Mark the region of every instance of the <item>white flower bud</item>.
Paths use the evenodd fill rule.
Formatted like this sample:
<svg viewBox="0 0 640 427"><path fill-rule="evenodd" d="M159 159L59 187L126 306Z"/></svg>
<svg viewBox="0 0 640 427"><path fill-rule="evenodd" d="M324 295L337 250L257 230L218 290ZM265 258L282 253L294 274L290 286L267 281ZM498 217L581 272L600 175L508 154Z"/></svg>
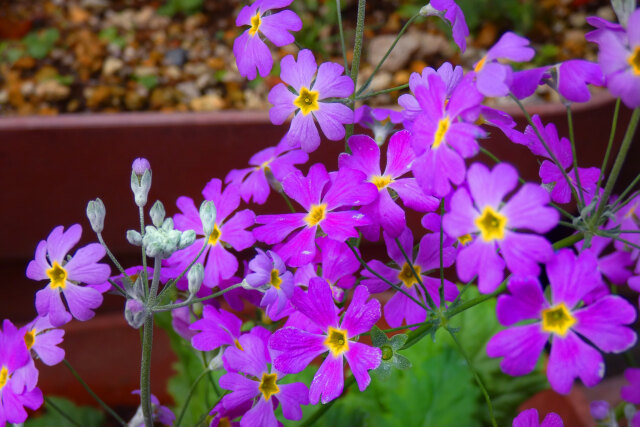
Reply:
<svg viewBox="0 0 640 427"><path fill-rule="evenodd" d="M139 207L144 207L147 202L147 198L151 185L152 176L149 162L143 158L139 158L134 161L132 166L131 183L131 188L134 194L135 202Z"/></svg>
<svg viewBox="0 0 640 427"><path fill-rule="evenodd" d="M223 369L222 351L221 350L210 362L208 368L212 371L218 371Z"/></svg>
<svg viewBox="0 0 640 427"><path fill-rule="evenodd" d="M440 17L444 16L444 12L435 9L431 4L427 4L420 9L419 14L419 15L424 17L431 16L440 16Z"/></svg>
<svg viewBox="0 0 640 427"><path fill-rule="evenodd" d="M152 207L150 211L150 216L154 225L158 228L162 227L166 213L163 205L161 201L156 201Z"/></svg>
<svg viewBox="0 0 640 427"><path fill-rule="evenodd" d="M101 233L104 228L104 220L106 213L106 209L102 200L98 198L95 200L89 201L86 211L89 220L92 228L95 233Z"/></svg>
<svg viewBox="0 0 640 427"><path fill-rule="evenodd" d="M191 245L195 241L196 235L194 230L187 230L181 234L180 239L178 246L178 249L183 249Z"/></svg>
<svg viewBox="0 0 640 427"><path fill-rule="evenodd" d="M200 263L195 263L189 271L187 276L188 278L188 290L191 295L196 295L200 289L203 281L204 275L204 266Z"/></svg>
<svg viewBox="0 0 640 427"><path fill-rule="evenodd" d="M126 234L127 239L129 243L135 246L141 246L142 242L142 237L140 233L134 230L128 230Z"/></svg>
<svg viewBox="0 0 640 427"><path fill-rule="evenodd" d="M202 203L200 207L199 213L203 228L203 231L206 236L210 235L214 230L217 213L215 206L213 202L207 200Z"/></svg>

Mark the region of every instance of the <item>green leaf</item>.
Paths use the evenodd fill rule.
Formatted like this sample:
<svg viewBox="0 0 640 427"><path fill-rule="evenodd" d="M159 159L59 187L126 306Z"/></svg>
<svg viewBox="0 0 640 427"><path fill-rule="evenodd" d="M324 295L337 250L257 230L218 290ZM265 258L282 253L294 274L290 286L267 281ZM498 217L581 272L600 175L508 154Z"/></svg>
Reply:
<svg viewBox="0 0 640 427"><path fill-rule="evenodd" d="M49 396L47 398L51 401L66 414L80 425L84 427L92 427L103 426L105 419L105 414L98 409L90 406L77 406L72 402L64 398ZM57 411L45 403L46 412L42 415L35 418L29 418L24 425L27 427L49 427L53 426L60 427L74 426L66 418Z"/></svg>
<svg viewBox="0 0 640 427"><path fill-rule="evenodd" d="M32 32L25 36L22 41L26 48L27 54L35 59L42 59L46 57L53 48L56 42L59 38L59 31L55 28L51 28L38 32Z"/></svg>
<svg viewBox="0 0 640 427"><path fill-rule="evenodd" d="M154 88L158 85L159 81L158 77L154 75L145 75L143 76L135 76L134 79L140 84L148 90L152 90Z"/></svg>

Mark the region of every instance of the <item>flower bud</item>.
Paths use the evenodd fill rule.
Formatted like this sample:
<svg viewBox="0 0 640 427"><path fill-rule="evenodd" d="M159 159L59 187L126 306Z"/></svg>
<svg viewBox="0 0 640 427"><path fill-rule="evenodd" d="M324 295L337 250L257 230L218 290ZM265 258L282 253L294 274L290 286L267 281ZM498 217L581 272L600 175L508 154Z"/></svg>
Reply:
<svg viewBox="0 0 640 427"><path fill-rule="evenodd" d="M150 216L155 227L160 228L163 224L166 212L162 202L156 201L152 207L150 211Z"/></svg>
<svg viewBox="0 0 640 427"><path fill-rule="evenodd" d="M419 14L419 15L423 17L432 16L440 16L440 17L444 16L444 12L435 9L431 4L427 4L420 9Z"/></svg>
<svg viewBox="0 0 640 427"><path fill-rule="evenodd" d="M142 237L140 233L134 230L128 230L126 234L126 237L129 243L135 246L141 246L142 242Z"/></svg>
<svg viewBox="0 0 640 427"><path fill-rule="evenodd" d="M131 188L134 194L136 204L140 207L146 206L147 198L151 185L151 171L149 163L145 158L139 158L133 161L131 179Z"/></svg>
<svg viewBox="0 0 640 427"><path fill-rule="evenodd" d="M145 309L144 304L140 301L136 299L130 299L126 301L125 310L125 318L129 325L134 328L138 329L144 324L145 316Z"/></svg>
<svg viewBox="0 0 640 427"><path fill-rule="evenodd" d="M89 201L86 211L87 216L90 222L92 228L95 233L101 233L104 228L104 219L106 214L106 210L104 204L98 197L96 200Z"/></svg>
<svg viewBox="0 0 640 427"><path fill-rule="evenodd" d="M206 236L210 235L214 230L217 213L214 203L211 201L206 200L201 204L200 208L199 213L203 228L203 231Z"/></svg>
<svg viewBox="0 0 640 427"><path fill-rule="evenodd" d="M223 369L223 364L222 353L224 352L219 352L210 362L208 368L212 371L218 371Z"/></svg>
<svg viewBox="0 0 640 427"><path fill-rule="evenodd" d="M605 420L609 415L609 411L610 407L607 401L598 400L600 401L594 401L590 403L590 410L592 417L596 420Z"/></svg>
<svg viewBox="0 0 640 427"><path fill-rule="evenodd" d="M183 249L191 245L195 241L196 235L194 230L187 230L181 234L180 239L178 246L178 249Z"/></svg>
<svg viewBox="0 0 640 427"><path fill-rule="evenodd" d="M191 295L196 295L200 289L203 281L204 275L204 266L200 263L195 263L189 271L187 276L188 278L188 290Z"/></svg>

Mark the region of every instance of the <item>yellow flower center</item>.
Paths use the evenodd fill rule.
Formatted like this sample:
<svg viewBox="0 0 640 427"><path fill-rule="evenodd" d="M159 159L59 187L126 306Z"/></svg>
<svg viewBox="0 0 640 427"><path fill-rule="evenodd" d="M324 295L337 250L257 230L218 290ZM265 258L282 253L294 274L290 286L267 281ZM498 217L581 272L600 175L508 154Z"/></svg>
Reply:
<svg viewBox="0 0 640 427"><path fill-rule="evenodd" d="M475 223L481 233L482 238L486 241L499 240L504 238L507 221L506 216L502 215L494 210L490 206L486 206L480 216L476 218Z"/></svg>
<svg viewBox="0 0 640 427"><path fill-rule="evenodd" d="M282 279L279 276L279 272L276 268L271 271L270 278L270 282L271 286L277 289L280 289L280 284L282 283Z"/></svg>
<svg viewBox="0 0 640 427"><path fill-rule="evenodd" d="M212 233L209 237L208 242L210 245L215 246L219 241L221 236L221 232L217 224L214 224L214 229Z"/></svg>
<svg viewBox="0 0 640 427"><path fill-rule="evenodd" d="M443 141L450 127L450 120L448 116L439 120L438 125L436 132L434 136L434 140L432 145L432 149L435 149L439 147Z"/></svg>
<svg viewBox="0 0 640 427"><path fill-rule="evenodd" d="M234 339L234 343L235 347L241 351L245 351L244 350L238 339Z"/></svg>
<svg viewBox="0 0 640 427"><path fill-rule="evenodd" d="M625 219L632 218L635 214L636 210L638 206L638 203L636 203L630 207L628 211L624 216Z"/></svg>
<svg viewBox="0 0 640 427"><path fill-rule="evenodd" d="M309 213L304 219L307 224L311 227L316 225L320 223L321 221L325 219L326 215L326 204L322 204L318 205L312 205Z"/></svg>
<svg viewBox="0 0 640 427"><path fill-rule="evenodd" d="M27 349L30 350L35 342L36 331L37 330L33 329L32 330L25 333L24 339Z"/></svg>
<svg viewBox="0 0 640 427"><path fill-rule="evenodd" d="M57 261L54 261L52 268L48 269L46 273L52 283L50 285L52 289L60 288L59 287L64 289L66 286L67 273L65 269L59 265Z"/></svg>
<svg viewBox="0 0 640 427"><path fill-rule="evenodd" d="M472 240L472 236L470 234L466 234L461 236L457 239L460 244L464 246Z"/></svg>
<svg viewBox="0 0 640 427"><path fill-rule="evenodd" d="M251 36L255 36L258 32L259 28L261 24L261 18L259 10L251 19L251 28L249 29L249 33Z"/></svg>
<svg viewBox="0 0 640 427"><path fill-rule="evenodd" d="M328 335L324 343L330 350L334 357L336 357L347 351L348 351L349 347L346 330L336 329L329 326Z"/></svg>
<svg viewBox="0 0 640 427"><path fill-rule="evenodd" d="M380 175L376 175L372 177L370 181L379 189L377 190L381 190L390 184L393 180L391 176L390 175L386 175L382 176Z"/></svg>
<svg viewBox="0 0 640 427"><path fill-rule="evenodd" d="M413 285L418 283L418 282L409 264L405 262L400 272L399 271L398 277L407 288L411 288ZM417 275L421 275L421 268L415 264L413 267Z"/></svg>
<svg viewBox="0 0 640 427"><path fill-rule="evenodd" d="M8 370L4 365L1 370L0 368L0 391L4 387L7 382L9 378Z"/></svg>
<svg viewBox="0 0 640 427"><path fill-rule="evenodd" d="M230 421L228 417L222 417L218 422L218 427L230 427L231 425Z"/></svg>
<svg viewBox="0 0 640 427"><path fill-rule="evenodd" d="M271 396L279 392L279 388L276 383L277 379L277 374L275 373L269 374L263 373L261 381L259 387L260 392L264 395L265 400L269 400Z"/></svg>
<svg viewBox="0 0 640 427"><path fill-rule="evenodd" d="M640 46L636 46L633 52L628 58L628 62L630 65L635 75L639 75L640 77Z"/></svg>
<svg viewBox="0 0 640 427"><path fill-rule="evenodd" d="M475 72L479 72L484 66L486 62L487 58L486 54L485 56L482 57L475 66L474 69Z"/></svg>
<svg viewBox="0 0 640 427"><path fill-rule="evenodd" d="M572 326L576 323L576 319L571 314L563 302L560 304L550 308L542 310L542 329L547 332L554 333L564 337Z"/></svg>
<svg viewBox="0 0 640 427"><path fill-rule="evenodd" d="M305 116L311 112L319 109L318 100L319 95L317 91L312 91L306 88L307 87L302 87L299 95L293 103L303 112L301 113Z"/></svg>

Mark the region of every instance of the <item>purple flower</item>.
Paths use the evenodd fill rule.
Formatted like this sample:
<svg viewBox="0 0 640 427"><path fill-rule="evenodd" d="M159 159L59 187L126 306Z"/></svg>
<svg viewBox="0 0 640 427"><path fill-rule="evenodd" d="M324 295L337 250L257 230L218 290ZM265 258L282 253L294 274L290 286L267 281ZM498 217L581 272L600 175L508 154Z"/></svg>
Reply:
<svg viewBox="0 0 640 427"><path fill-rule="evenodd" d="M20 332L24 334L24 341L28 349L37 355L40 360L47 366L52 366L61 362L65 356L65 351L57 345L62 343L65 331L61 329L55 329L47 317L38 317L22 328Z"/></svg>
<svg viewBox="0 0 640 427"><path fill-rule="evenodd" d="M367 105L363 105L357 108L354 113L354 123L370 129L374 135L374 139L378 145L384 144L388 135L393 132L397 124L402 123L403 119L402 112L385 108L372 108Z"/></svg>
<svg viewBox="0 0 640 427"><path fill-rule="evenodd" d="M225 182L239 185L241 198L247 203L253 198L254 203L261 204L265 203L270 193L270 188L269 181L271 176L280 183L284 177L296 169L292 165L306 163L308 160L308 154L300 150L292 150L285 138L275 147L269 147L253 155L248 163L253 167L238 170L234 169L229 172L226 177Z"/></svg>
<svg viewBox="0 0 640 427"><path fill-rule="evenodd" d="M288 300L292 297L294 288L293 278L293 274L287 270L284 263L278 254L272 251L265 252L258 248L255 249L259 254L249 262L249 267L253 273L246 276L246 281L252 286L256 288L264 286L268 287L260 303L260 307L266 307L268 315L273 321L284 308Z"/></svg>
<svg viewBox="0 0 640 427"><path fill-rule="evenodd" d="M499 59L506 59L517 62L523 62L531 60L534 56L535 52L529 45L529 40L512 32L507 32L499 39L475 65L474 70L477 79L476 84L477 88L483 95L492 97L508 95L512 77L512 71L509 65L498 62Z"/></svg>
<svg viewBox="0 0 640 427"><path fill-rule="evenodd" d="M370 330L380 317L380 303L374 299L367 302L369 294L364 286L357 286L350 304L341 320L338 315L338 310L334 303L329 285L322 279L312 279L307 293L296 287L293 302L296 308L322 331L318 334L291 327L287 327L277 330L272 336L269 343L270 349L281 352L274 358L274 368L285 373L296 373L301 371L316 357L329 351L329 353L316 373L310 386L309 399L311 404L317 404L320 399L324 404L338 397L343 391L344 382L343 363L346 358L360 390L364 392L371 380L367 371L378 367L381 360L381 350L350 339Z"/></svg>
<svg viewBox="0 0 640 427"><path fill-rule="evenodd" d="M597 86L604 86L605 80L599 65L588 61L576 59L563 62L558 66L558 92L569 101L576 102L587 102L591 96L589 89L587 85L590 84Z"/></svg>
<svg viewBox="0 0 640 427"><path fill-rule="evenodd" d="M225 409L231 411L252 401L251 408L244 415L240 422L240 427L260 426L277 427L279 424L273 412L278 404L282 405L283 416L287 419L294 420L299 420L303 417L300 406L309 404L308 390L305 384L299 382L286 384L277 384L285 375L268 367L271 362L264 340L254 334L246 334L239 338L242 350L231 346L225 350L223 358L224 364L228 372L220 378L220 387L232 392L223 397L222 404Z"/></svg>
<svg viewBox="0 0 640 427"><path fill-rule="evenodd" d="M202 351L210 351L225 345L234 345L239 348L241 348L238 340L241 334L242 320L230 313L222 309L219 310L214 307L209 305L205 305L202 314L202 319L196 321L188 328L199 332L191 338L192 347Z"/></svg>
<svg viewBox="0 0 640 427"><path fill-rule="evenodd" d="M188 306L175 309L171 311L172 320L171 324L173 329L178 335L187 340L191 340L191 339L197 332L191 329L190 330L191 318L191 311L189 306ZM183 299L178 299L174 302L178 303L183 302Z"/></svg>
<svg viewBox="0 0 640 427"><path fill-rule="evenodd" d="M451 97L453 91L461 81L463 77L463 70L461 66L453 67L450 62L445 62L436 70L430 67L425 67L421 74L415 72L410 75L409 86L411 93L415 94L418 86L423 86L428 89L429 87L428 77L437 73L445 84L446 90L446 98ZM404 126L407 130L411 130L414 121L421 113L422 109L417 99L411 94L403 94L398 99L398 104L403 107L403 122Z"/></svg>
<svg viewBox="0 0 640 427"><path fill-rule="evenodd" d="M48 286L37 292L35 302L38 314L42 317L48 316L53 326L60 326L70 321L72 316L78 320L85 321L93 318L95 314L93 310L101 305L103 298L99 291L89 286L78 286L79 283L93 284L98 285L106 281L110 273L109 265L97 263L105 254L105 249L98 243L90 244L79 249L68 262L66 258L68 252L80 239L82 228L79 224L74 224L65 233L62 225L53 229L46 241L42 240L37 247L35 257L28 265L26 273L27 277L34 280L49 280ZM61 298L63 293L71 315L67 312Z"/></svg>
<svg viewBox="0 0 640 427"><path fill-rule="evenodd" d="M604 255L602 254L612 241L609 237L593 236L591 239L591 245L588 250L592 251L594 255L598 260L598 271L612 283L619 286L625 284L632 274L628 267L632 265L633 261L629 252L617 250ZM576 245L580 253L584 250L583 241ZM605 285L604 289L608 289Z"/></svg>
<svg viewBox="0 0 640 427"><path fill-rule="evenodd" d="M469 34L469 30L463 12L454 0L431 0L429 4L434 9L441 12L444 12L444 18L450 23L452 31L452 35L455 42L463 53L466 49L466 38Z"/></svg>
<svg viewBox="0 0 640 427"><path fill-rule="evenodd" d="M27 418L25 407L35 410L43 404L43 395L39 388L27 387L28 381L20 375L13 375L20 369L27 365L31 360L22 334L9 320L5 318L0 333L0 425L4 426L7 422L17 424L24 423ZM33 383L37 382L37 376Z"/></svg>
<svg viewBox="0 0 640 427"><path fill-rule="evenodd" d="M526 139L513 141L527 146L534 154L551 160L544 160L540 166L539 175L543 183L550 189L552 201L559 203L568 203L571 199L571 187L558 167L552 160L551 156L538 137L533 127L527 126L524 135ZM568 169L567 174L572 186L577 189L575 170L571 168L573 164L573 159L570 141L566 138L559 138L555 125L551 122L545 127L538 115L534 115L532 120L539 133L564 170ZM598 168L593 167L589 168L578 168L579 177L586 204L590 203L595 191L600 172Z"/></svg>
<svg viewBox="0 0 640 427"><path fill-rule="evenodd" d="M501 163L495 166L491 171L482 164L474 163L469 169L467 178L468 188L459 188L452 197L450 212L446 213L443 220L444 229L448 235L454 238L465 237L474 239L458 252L456 262L457 272L460 279L465 282L478 275L478 287L481 293L492 293L503 279L503 271L505 264L512 273L519 275L537 275L541 272L538 263L547 261L553 253L551 245L545 238L536 234L522 233L520 229L528 229L538 233L544 233L552 229L559 221L557 210L547 206L549 199L548 193L540 186L530 183L525 184L506 202L502 202L506 195L515 189L518 181L517 171L509 164ZM501 258L496 249L500 249Z"/></svg>
<svg viewBox="0 0 640 427"><path fill-rule="evenodd" d="M293 0L256 0L253 4L243 7L236 20L236 26L251 26L241 35L235 39L233 49L238 69L241 75L251 80L256 79L256 67L262 77L266 77L272 69L273 61L271 53L268 47L260 37L262 35L272 42L275 46L280 47L293 43L295 39L289 32L298 31L302 28L302 21L294 12L287 10L272 14L266 13L272 9L278 9L288 6Z"/></svg>
<svg viewBox="0 0 640 427"><path fill-rule="evenodd" d="M624 401L637 405L640 404L640 369L636 368L629 368L625 370L624 375L625 378L630 384L621 388L621 396Z"/></svg>
<svg viewBox="0 0 640 427"><path fill-rule="evenodd" d="M563 427L563 422L561 418L558 414L552 412L547 414L542 422L540 423L537 409L533 408L522 411L513 421L513 427Z"/></svg>
<svg viewBox="0 0 640 427"><path fill-rule="evenodd" d="M599 29L597 34L591 39L599 45L599 53L598 58L601 69L605 76L607 88L615 97L620 97L627 107L634 108L640 107L640 9L636 9L631 15L628 20L626 33L620 32L617 27Z"/></svg>
<svg viewBox="0 0 640 427"><path fill-rule="evenodd" d="M487 134L480 127L464 120L475 120L479 112L482 96L474 87L469 74L455 89L448 100L445 81L437 74L430 74L428 78L428 89L421 85L417 86L415 95L423 111L414 121L412 144L417 157L412 164L412 170L418 182L425 192L440 197L447 195L451 190L451 183L459 185L464 181L465 173L464 159L475 155L479 149L476 139Z"/></svg>
<svg viewBox="0 0 640 427"><path fill-rule="evenodd" d="M537 322L509 328L498 333L487 343L487 354L491 357L504 357L500 365L505 373L516 376L526 374L532 371L547 341L551 338L551 350L547 368L547 375L552 388L559 393L568 394L575 378L579 377L587 387L592 387L604 377L605 364L599 351L621 353L636 344L636 334L626 326L636 320L635 308L625 300L617 296L606 295L586 306L579 305L582 298L602 283L597 268L597 261L591 252L586 251L576 257L571 250L565 249L555 254L546 267L551 289L551 304L546 300L541 286L536 277L513 278L508 285L510 295L501 295L498 299L496 309L498 320L506 326L534 318ZM586 343L581 337L585 338L598 349Z"/></svg>
<svg viewBox="0 0 640 427"><path fill-rule="evenodd" d="M312 261L316 255L315 240L316 233L319 227L330 238L343 241L358 235L355 227L372 224L362 213L352 210L336 210L370 203L377 195L376 187L365 181L365 176L362 172L346 168L341 169L331 179L323 164L315 164L310 169L306 178L297 170L286 177L283 181L283 189L286 194L300 204L307 213L298 213L257 216L256 223L263 224L252 231L257 239L268 244L280 243L296 229L303 228L276 251L290 266L302 266Z"/></svg>
<svg viewBox="0 0 640 427"><path fill-rule="evenodd" d="M175 415L169 407L161 405L159 400L155 395L151 394L152 417L154 421L166 426L173 426L176 419ZM128 424L129 427L142 427L145 425L144 416L140 406L133 418ZM140 390L135 390L130 394L140 395Z"/></svg>
<svg viewBox="0 0 640 427"><path fill-rule="evenodd" d="M318 69L313 53L309 50L305 49L299 52L297 63L291 54L283 58L281 62L281 73L280 77L286 84L280 83L271 90L268 97L270 103L274 105L269 112L272 123L279 125L295 112L287 137L289 144L294 145L300 144L303 151L310 152L315 151L320 142L320 137L314 122L316 120L326 137L330 140L339 140L345 137L345 130L343 125L353 123L354 114L352 110L343 103L324 101L329 98L347 98L354 92L354 85L350 77L343 75L344 69L341 65L329 62L321 64Z"/></svg>
<svg viewBox="0 0 640 427"><path fill-rule="evenodd" d="M539 84L543 83L544 79L550 79L551 75L548 71L550 67L548 66L541 67L512 72L509 84L509 88L512 94L518 99L522 99L532 95L536 90Z"/></svg>
<svg viewBox="0 0 640 427"><path fill-rule="evenodd" d="M439 273L437 278L428 276L429 272L439 271L440 265L440 233L431 233L424 235L420 241L417 255L413 257L413 236L409 228L405 228L398 239L404 251L413 260L410 266L394 240L384 232L384 237L389 257L396 263L393 268L378 260L371 260L368 266L392 283L397 284L418 301L425 302L424 292L418 283L411 268L412 267L420 277L433 302L439 307L440 301L439 291L441 284ZM392 328L400 327L405 319L406 324L413 324L422 322L426 320L426 311L401 292L396 292L384 306L385 319ZM366 270L361 271L363 279L361 283L372 293L379 293L389 290L389 285ZM455 259L455 249L446 241L443 250L443 267L448 267L452 265ZM455 284L445 279L444 283L445 301L454 301L459 292Z"/></svg>
<svg viewBox="0 0 640 427"><path fill-rule="evenodd" d="M342 153L339 158L339 167L358 170L366 174L366 179L378 188L378 197L371 203L362 207L361 212L368 216L375 223L362 228L363 236L369 240L378 240L380 232L380 227L393 238L398 237L406 226L405 211L394 201L389 191L390 188L396 193L406 206L420 212L434 211L439 205L439 201L434 197L425 195L414 178L399 178L410 172L411 164L415 158L411 145L411 134L406 130L395 133L391 138L388 146L386 159L387 163L384 173L381 173L380 160L380 149L373 139L365 135L354 135L348 141L353 154Z"/></svg>
<svg viewBox="0 0 640 427"><path fill-rule="evenodd" d="M246 209L231 215L238 207L240 202L240 194L238 186L230 184L222 192L222 182L218 179L212 179L205 187L202 192L205 200L213 201L217 211L217 215L213 233L208 237L207 247L197 261L205 265L205 271L203 284L210 288L214 288L220 284L222 280L231 278L238 268L238 262L235 256L228 251L225 246L230 246L237 251L241 251L253 245L255 241L251 232L245 229L255 223L255 214L250 210ZM174 216L176 230L184 230L193 229L197 236L204 236L202 224L200 219L199 212L191 198L184 196L178 198L176 204L182 213ZM186 268L197 255L205 242L205 237L197 238L193 245L175 253L167 259L168 271L176 276Z"/></svg>

